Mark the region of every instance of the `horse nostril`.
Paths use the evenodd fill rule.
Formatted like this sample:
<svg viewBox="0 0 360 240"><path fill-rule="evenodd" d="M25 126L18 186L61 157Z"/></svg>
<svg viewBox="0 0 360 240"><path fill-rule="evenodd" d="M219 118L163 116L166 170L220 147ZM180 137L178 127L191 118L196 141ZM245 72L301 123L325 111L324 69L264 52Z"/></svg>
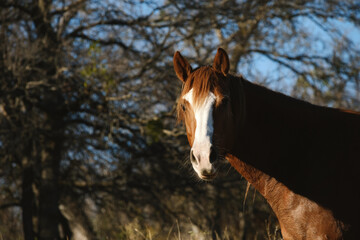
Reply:
<svg viewBox="0 0 360 240"><path fill-rule="evenodd" d="M217 158L217 154L215 149L216 148L212 147L210 149L210 163L214 163L215 162Z"/></svg>
<svg viewBox="0 0 360 240"><path fill-rule="evenodd" d="M197 160L193 153L193 151L191 148L190 155L190 161L193 163L197 163Z"/></svg>

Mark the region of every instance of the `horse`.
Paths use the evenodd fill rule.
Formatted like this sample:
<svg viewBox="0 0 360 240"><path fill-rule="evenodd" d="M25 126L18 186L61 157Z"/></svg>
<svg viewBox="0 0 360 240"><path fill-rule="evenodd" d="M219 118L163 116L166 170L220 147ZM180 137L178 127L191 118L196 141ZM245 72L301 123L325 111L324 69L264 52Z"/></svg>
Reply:
<svg viewBox="0 0 360 240"><path fill-rule="evenodd" d="M360 200L359 193L360 173L360 112L319 106L284 95L248 81L242 76L229 73L229 57L224 49L219 47L212 65L204 66L193 69L186 59L177 51L174 55L173 62L176 75L184 83L177 105L178 120L184 122L190 148L190 161L199 178L210 181L218 175L218 164L221 159L226 159L267 201L278 219L283 239L354 239L360 237Z"/></svg>

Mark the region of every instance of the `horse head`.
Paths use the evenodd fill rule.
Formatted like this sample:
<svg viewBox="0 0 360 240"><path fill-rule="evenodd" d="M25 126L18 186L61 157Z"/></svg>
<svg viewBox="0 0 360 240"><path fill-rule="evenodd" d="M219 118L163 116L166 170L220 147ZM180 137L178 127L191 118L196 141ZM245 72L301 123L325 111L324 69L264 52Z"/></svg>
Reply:
<svg viewBox="0 0 360 240"><path fill-rule="evenodd" d="M177 51L174 56L174 68L178 78L183 82L183 87L182 92L178 101L178 118L185 123L188 141L191 147L190 154L190 160L195 171L201 179L210 180L216 176L217 170L217 164L225 153L227 149L231 148L235 140L232 136L235 136L234 131L236 128L236 119L234 110L237 103L236 98L231 95L232 79L229 75L229 59L227 53L219 47L212 66L203 66L193 70L187 60Z"/></svg>

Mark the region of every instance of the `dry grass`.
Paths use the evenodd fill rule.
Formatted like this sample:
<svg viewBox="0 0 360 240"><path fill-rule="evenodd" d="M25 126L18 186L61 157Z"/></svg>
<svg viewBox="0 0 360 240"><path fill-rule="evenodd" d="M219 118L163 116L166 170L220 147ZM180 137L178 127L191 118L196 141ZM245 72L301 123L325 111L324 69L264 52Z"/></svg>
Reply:
<svg viewBox="0 0 360 240"><path fill-rule="evenodd" d="M198 227L191 223L183 224L182 227L177 219L167 232L163 232L147 227L141 228L136 219L134 222L128 224L124 227L124 231L117 239L107 238L104 239L108 240L204 240L213 239L212 233L208 232L202 232ZM281 240L280 228L276 227L272 230L270 221L265 221L265 225L267 236L259 236L259 234L255 235L254 240ZM226 227L221 237L215 232L215 240L235 240L239 238L234 237L235 233L230 233ZM186 231L189 227L191 230Z"/></svg>

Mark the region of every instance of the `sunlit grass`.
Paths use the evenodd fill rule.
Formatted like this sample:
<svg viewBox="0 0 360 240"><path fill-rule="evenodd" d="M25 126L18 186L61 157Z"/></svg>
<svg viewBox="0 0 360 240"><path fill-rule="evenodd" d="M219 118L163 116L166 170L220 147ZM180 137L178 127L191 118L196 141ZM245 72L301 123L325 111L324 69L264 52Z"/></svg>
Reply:
<svg viewBox="0 0 360 240"><path fill-rule="evenodd" d="M201 231L198 227L191 223L183 224L182 223L182 227L177 219L170 228L170 229L162 231L161 229L154 229L150 227L141 227L136 219L133 222L126 225L122 228L124 230L118 234L116 238L103 236L99 239L110 240L206 240L210 239L221 240L240 240L240 237L238 233L230 232L227 227L222 233L220 238L220 234L214 233ZM264 226L267 235L263 236L260 234L256 234L254 238L250 239L259 240L280 240L282 239L278 225L273 229L271 224L269 221L265 221Z"/></svg>

